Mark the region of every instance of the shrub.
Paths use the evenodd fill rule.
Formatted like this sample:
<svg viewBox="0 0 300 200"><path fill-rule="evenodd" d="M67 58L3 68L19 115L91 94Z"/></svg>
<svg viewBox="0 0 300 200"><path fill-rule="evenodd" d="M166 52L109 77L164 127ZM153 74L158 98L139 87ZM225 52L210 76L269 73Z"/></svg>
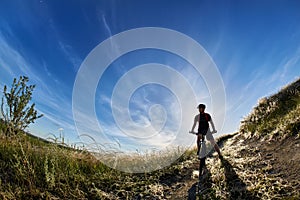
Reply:
<svg viewBox="0 0 300 200"><path fill-rule="evenodd" d="M44 115L39 115L35 109L35 105L34 103L30 105L30 102L32 98L32 94L35 87L35 85L28 85L29 78L25 76L20 76L18 81L15 77L11 87L9 91L5 84L3 94L5 95L2 97L1 108L2 119L1 122L1 129L6 135L15 134L20 130L22 131L26 128L37 119Z"/></svg>

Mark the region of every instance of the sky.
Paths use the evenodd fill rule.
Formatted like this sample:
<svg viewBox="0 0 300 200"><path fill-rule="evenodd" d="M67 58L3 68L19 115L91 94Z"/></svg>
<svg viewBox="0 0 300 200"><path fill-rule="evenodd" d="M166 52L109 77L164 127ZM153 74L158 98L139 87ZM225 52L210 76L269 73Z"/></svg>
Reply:
<svg viewBox="0 0 300 200"><path fill-rule="evenodd" d="M126 151L142 151L165 148L172 146L193 144L195 137L188 133L192 126L194 117L198 112L197 107L198 103L205 103L207 107L206 112L211 114L218 132L216 136L236 132L241 121L257 103L260 98L276 93L280 88L298 78L300 74L300 12L300 2L291 0L235 1L163 1L129 0L125 1L103 0L51 0L33 0L29 1L15 0L1 0L0 5L0 87L11 85L13 78L23 75L28 76L31 84L36 85L32 100L36 105L36 109L45 116L29 127L28 132L43 138L59 137L62 133L66 143L77 145L99 143L104 147ZM199 45L198 52L186 41L194 41ZM126 51L132 44L141 47ZM153 39L153 47L145 46L148 40L150 45ZM175 50L170 52L166 48Z"/></svg>

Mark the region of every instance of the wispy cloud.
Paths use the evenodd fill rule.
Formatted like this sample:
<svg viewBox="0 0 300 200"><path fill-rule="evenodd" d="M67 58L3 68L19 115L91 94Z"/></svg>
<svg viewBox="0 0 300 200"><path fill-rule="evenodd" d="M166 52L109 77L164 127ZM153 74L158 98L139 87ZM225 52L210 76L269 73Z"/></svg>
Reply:
<svg viewBox="0 0 300 200"><path fill-rule="evenodd" d="M74 50L71 45L67 44L66 42L62 42L62 39L60 39L59 41L58 39L58 44L60 48L60 49L65 56L68 61L72 64L73 68L74 71L77 72L83 60L77 55L76 54Z"/></svg>
<svg viewBox="0 0 300 200"><path fill-rule="evenodd" d="M110 27L107 22L106 19L105 14L102 12L98 12L100 16L99 17L103 23L104 26L107 32L109 37L113 35L112 34Z"/></svg>
<svg viewBox="0 0 300 200"><path fill-rule="evenodd" d="M7 77L7 74L10 79L13 77L16 77L17 74L21 72L21 69L19 68L20 64L22 66L26 64L27 64L25 60L20 57L19 53L12 48L8 43L1 31L0 33L0 64L2 69L2 73L1 73L3 77L1 78Z"/></svg>
<svg viewBox="0 0 300 200"><path fill-rule="evenodd" d="M280 85L285 84L290 81L290 75L293 74L294 74L295 69L300 68L296 65L299 63L300 59L300 48L298 48L298 49L293 55L286 57L282 61L282 62L278 64L278 66L274 72L265 78L265 83L269 85L272 84L278 85L277 87Z"/></svg>
<svg viewBox="0 0 300 200"><path fill-rule="evenodd" d="M86 103L82 103L77 111L83 121L78 123L82 130L98 141L114 142L108 138L119 138L119 142L123 148L129 140L131 144L135 144L142 149L153 147L161 149L173 144L176 145L186 145L192 139L188 132L192 126L194 115L197 113L195 97L189 93L187 88L192 87L188 82L191 77L186 77L185 82L183 76L189 74L165 68L161 72L157 67L147 66L142 68L136 68L124 75L114 87L116 97L111 98L104 94L99 95L99 103L101 103L101 110L106 112L99 112L99 123L102 130L94 124L98 123L91 114L86 112ZM114 119L110 113L110 108L103 108L112 105L115 113ZM131 92L131 86L145 85L137 88ZM202 99L210 96L202 92L203 96L199 98ZM127 103L127 95L132 95ZM129 75L132 73L138 73L133 76ZM191 71L190 76L195 76ZM165 74L172 73L172 75Z"/></svg>
<svg viewBox="0 0 300 200"><path fill-rule="evenodd" d="M32 99L36 102L39 113L43 113L45 118L50 122L66 129L72 129L74 126L72 122L72 115L70 103L70 99L63 94L65 93L58 88L48 83L49 79L50 81L57 80L55 81L59 86L59 81L49 72L47 66L45 62L43 63L43 67L46 72L46 76L37 72L32 64L33 63L38 63L33 57L29 58L24 58L18 50L17 50L11 45L9 40L0 32L0 55L1 75L2 84L10 85L13 78L23 75L30 77L30 82L36 84L37 86L33 95L34 99ZM9 37L13 38L14 34Z"/></svg>

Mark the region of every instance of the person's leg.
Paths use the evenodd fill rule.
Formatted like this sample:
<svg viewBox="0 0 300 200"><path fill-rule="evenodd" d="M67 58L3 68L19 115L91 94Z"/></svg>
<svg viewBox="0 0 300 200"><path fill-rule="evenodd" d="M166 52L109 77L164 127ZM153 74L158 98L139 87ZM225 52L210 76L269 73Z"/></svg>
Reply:
<svg viewBox="0 0 300 200"><path fill-rule="evenodd" d="M201 142L200 144L202 138L202 134L198 134L197 137L197 155L199 155L200 150L201 146Z"/></svg>
<svg viewBox="0 0 300 200"><path fill-rule="evenodd" d="M217 152L220 157L222 157L222 155L218 146L214 139L215 138L209 138L210 143L214 146L214 148Z"/></svg>

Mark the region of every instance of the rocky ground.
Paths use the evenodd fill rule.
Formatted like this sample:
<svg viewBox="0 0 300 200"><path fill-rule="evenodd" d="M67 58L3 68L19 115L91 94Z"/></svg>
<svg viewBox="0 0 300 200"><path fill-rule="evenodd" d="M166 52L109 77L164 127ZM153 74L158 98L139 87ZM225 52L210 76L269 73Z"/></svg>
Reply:
<svg viewBox="0 0 300 200"><path fill-rule="evenodd" d="M163 192L162 193L161 199L300 199L300 156L299 152L300 148L300 139L296 137L290 137L280 142L272 140L267 141L254 139L248 140L243 137L243 135L238 134L233 137L219 143L222 147L223 159L219 158L215 152L207 158L207 169L200 179L200 183L197 174L198 164L199 162L196 156L191 160L187 161L183 166L182 170L178 172L178 175L171 175L168 177L163 177L161 183Z"/></svg>

